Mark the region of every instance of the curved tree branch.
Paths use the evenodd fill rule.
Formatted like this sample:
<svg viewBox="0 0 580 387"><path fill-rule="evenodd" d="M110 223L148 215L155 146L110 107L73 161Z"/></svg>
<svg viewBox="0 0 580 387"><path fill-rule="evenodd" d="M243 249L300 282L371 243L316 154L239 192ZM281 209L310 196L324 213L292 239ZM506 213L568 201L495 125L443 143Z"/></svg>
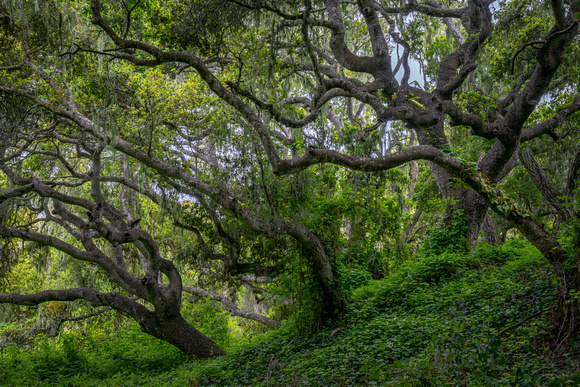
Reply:
<svg viewBox="0 0 580 387"><path fill-rule="evenodd" d="M553 130L557 128L569 117L580 110L580 95L577 95L569 106L558 111L556 115L552 118L522 130L521 138L521 142L525 142L531 140L544 134L550 134Z"/></svg>
<svg viewBox="0 0 580 387"><path fill-rule="evenodd" d="M280 327L281 323L275 320L270 319L260 314L247 311L241 309L237 307L233 301L225 296L209 292L203 289L184 286L182 291L203 297L210 297L217 301L218 301L225 305L232 315L257 321L266 325Z"/></svg>

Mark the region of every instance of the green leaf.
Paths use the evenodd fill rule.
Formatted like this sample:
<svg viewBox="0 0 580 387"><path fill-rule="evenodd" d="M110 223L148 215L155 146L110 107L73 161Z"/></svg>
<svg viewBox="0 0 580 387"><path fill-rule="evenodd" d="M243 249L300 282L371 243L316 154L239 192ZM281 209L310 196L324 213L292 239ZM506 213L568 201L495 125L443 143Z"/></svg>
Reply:
<svg viewBox="0 0 580 387"><path fill-rule="evenodd" d="M379 370L377 366L373 366L370 371L370 379L374 381L378 381L380 378Z"/></svg>

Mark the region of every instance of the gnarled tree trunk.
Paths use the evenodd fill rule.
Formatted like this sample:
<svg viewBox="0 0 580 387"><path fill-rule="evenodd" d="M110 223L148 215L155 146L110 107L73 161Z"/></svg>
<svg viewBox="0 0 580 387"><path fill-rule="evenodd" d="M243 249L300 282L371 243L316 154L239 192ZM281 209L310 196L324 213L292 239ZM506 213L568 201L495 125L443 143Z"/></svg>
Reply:
<svg viewBox="0 0 580 387"><path fill-rule="evenodd" d="M170 317L156 318L154 324L141 325L142 330L150 335L167 342L178 348L189 356L199 358L208 358L218 356L225 355L225 351L195 328L190 324L180 315Z"/></svg>

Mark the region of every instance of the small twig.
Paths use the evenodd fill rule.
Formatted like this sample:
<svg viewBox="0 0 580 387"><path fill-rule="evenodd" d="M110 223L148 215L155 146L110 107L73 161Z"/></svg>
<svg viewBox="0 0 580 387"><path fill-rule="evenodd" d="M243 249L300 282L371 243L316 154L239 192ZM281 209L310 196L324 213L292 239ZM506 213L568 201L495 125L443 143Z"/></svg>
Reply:
<svg viewBox="0 0 580 387"><path fill-rule="evenodd" d="M553 306L550 306L535 313L529 316L517 323L502 330L498 333L498 336L500 336L504 333L520 326L529 320L539 315L540 315L548 310L553 308Z"/></svg>
<svg viewBox="0 0 580 387"><path fill-rule="evenodd" d="M122 5L125 10L126 14L126 23L125 30L123 35L123 39L127 39L126 38L130 29L131 23L131 14L134 9L138 6L141 0L137 0L137 2L129 9L126 4L122 0Z"/></svg>

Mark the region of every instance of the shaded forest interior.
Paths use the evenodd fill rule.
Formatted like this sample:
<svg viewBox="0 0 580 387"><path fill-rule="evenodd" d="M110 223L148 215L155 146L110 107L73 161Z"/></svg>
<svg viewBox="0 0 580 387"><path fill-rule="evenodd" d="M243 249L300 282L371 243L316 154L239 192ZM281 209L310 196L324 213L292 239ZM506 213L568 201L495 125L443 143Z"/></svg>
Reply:
<svg viewBox="0 0 580 387"><path fill-rule="evenodd" d="M294 0L282 2L266 0L0 0L0 364L2 385L484 385L574 385L580 382L580 186L580 0L444 0Z"/></svg>

